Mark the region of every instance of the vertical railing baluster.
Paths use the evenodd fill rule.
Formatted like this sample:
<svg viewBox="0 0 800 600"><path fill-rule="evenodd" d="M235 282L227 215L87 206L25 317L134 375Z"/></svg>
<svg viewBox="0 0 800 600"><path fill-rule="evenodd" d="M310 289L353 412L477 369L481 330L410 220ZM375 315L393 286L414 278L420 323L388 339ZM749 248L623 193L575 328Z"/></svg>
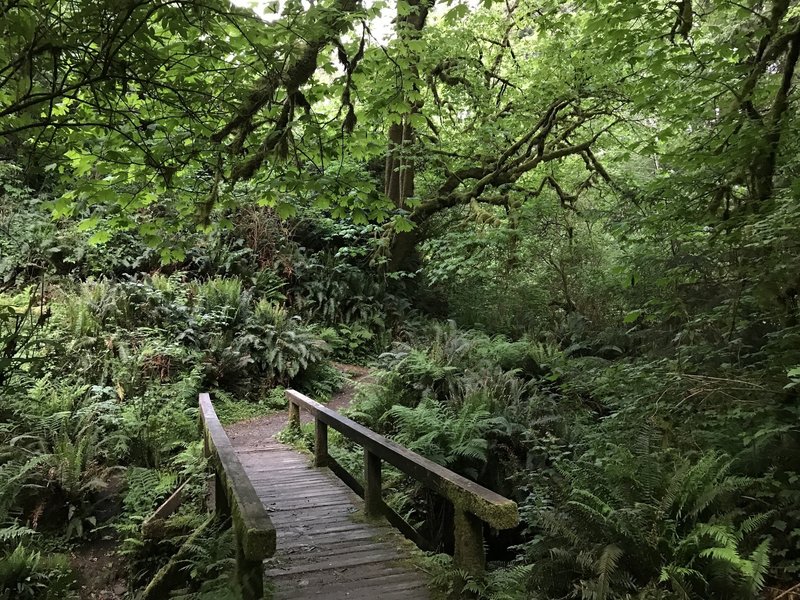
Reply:
<svg viewBox="0 0 800 600"><path fill-rule="evenodd" d="M323 467L328 465L328 426L317 418L315 421L315 442L314 451L315 459L314 464L318 467Z"/></svg>
<svg viewBox="0 0 800 600"><path fill-rule="evenodd" d="M287 395L289 402L289 424L292 429L300 429L300 406L292 401L291 397Z"/></svg>
<svg viewBox="0 0 800 600"><path fill-rule="evenodd" d="M365 448L364 453L364 473L365 485L364 490L365 512L367 516L372 517L379 516L382 512L382 494L381 459L377 456Z"/></svg>
<svg viewBox="0 0 800 600"><path fill-rule="evenodd" d="M214 476L214 509L217 517L223 520L231 515L231 510L224 481L222 475L215 471Z"/></svg>

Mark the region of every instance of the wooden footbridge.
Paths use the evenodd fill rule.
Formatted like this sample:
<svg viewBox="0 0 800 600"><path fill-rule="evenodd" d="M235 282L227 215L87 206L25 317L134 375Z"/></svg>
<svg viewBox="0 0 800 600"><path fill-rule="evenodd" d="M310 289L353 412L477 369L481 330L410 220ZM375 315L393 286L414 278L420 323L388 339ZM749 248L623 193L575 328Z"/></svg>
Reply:
<svg viewBox="0 0 800 600"><path fill-rule="evenodd" d="M385 461L453 503L454 513L455 565L474 574L484 570L484 524L500 530L516 526L519 519L515 503L415 453L295 391L288 390L289 425L300 428L300 409L308 410L314 418L315 440L313 461L298 451L271 439L255 448L234 447L220 423L208 394L200 394L200 408L206 453L215 472L215 507L220 516L230 516L236 545L237 578L244 599L318 599L420 600L430 598L426 578L409 560L409 545L389 523L422 548L428 545L418 532L382 500L381 467ZM327 435L329 426L364 449L364 470L361 482L328 455ZM365 518L355 518L362 505Z"/></svg>

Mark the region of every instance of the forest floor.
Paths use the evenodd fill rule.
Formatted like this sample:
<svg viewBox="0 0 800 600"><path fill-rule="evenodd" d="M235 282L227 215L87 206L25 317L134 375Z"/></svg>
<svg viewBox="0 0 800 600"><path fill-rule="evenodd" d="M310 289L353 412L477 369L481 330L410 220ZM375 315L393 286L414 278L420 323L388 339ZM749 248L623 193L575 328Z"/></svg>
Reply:
<svg viewBox="0 0 800 600"><path fill-rule="evenodd" d="M81 600L122 600L127 590L127 583L124 578L123 560L116 553L119 541L113 536L106 536L76 548L70 552L70 560L72 567L77 574L77 580Z"/></svg>
<svg viewBox="0 0 800 600"><path fill-rule="evenodd" d="M99 537L73 547L68 553L71 566L75 574L80 600L121 600L126 596L127 584L125 577L125 559L117 554L120 540L115 529L109 525L114 516L118 515L121 509L119 498L123 483L122 476L115 476L109 482L108 487L104 490L103 517L99 520L107 526Z"/></svg>

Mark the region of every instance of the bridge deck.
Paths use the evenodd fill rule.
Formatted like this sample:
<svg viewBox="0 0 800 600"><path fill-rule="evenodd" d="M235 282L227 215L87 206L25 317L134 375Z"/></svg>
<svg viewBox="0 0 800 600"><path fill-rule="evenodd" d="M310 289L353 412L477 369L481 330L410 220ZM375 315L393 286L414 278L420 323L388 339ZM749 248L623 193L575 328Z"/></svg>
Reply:
<svg viewBox="0 0 800 600"><path fill-rule="evenodd" d="M277 533L277 549L274 557L266 562L266 581L272 583L274 600L318 598L329 600L349 599L380 600L427 600L429 596L425 576L406 562L408 544L393 528L352 518L364 502L327 469L311 467L309 458L280 443L270 440L261 440L256 444L245 444L234 437L232 441L240 461L261 500L269 512Z"/></svg>

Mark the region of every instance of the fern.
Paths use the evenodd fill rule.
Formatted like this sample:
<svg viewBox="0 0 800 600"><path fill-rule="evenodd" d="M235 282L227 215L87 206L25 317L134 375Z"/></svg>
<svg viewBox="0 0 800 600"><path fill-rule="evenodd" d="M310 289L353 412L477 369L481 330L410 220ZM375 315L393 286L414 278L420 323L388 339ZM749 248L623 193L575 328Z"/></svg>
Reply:
<svg viewBox="0 0 800 600"><path fill-rule="evenodd" d="M755 597L764 589L766 577L770 564L770 539L765 539L750 555L742 570L745 579L746 589L750 596Z"/></svg>
<svg viewBox="0 0 800 600"><path fill-rule="evenodd" d="M437 462L465 472L476 478L480 466L486 461L487 455L488 443L484 436L490 425L490 412L481 409L463 410L456 414L450 409L428 397L415 408L394 405L385 415L395 423L397 441Z"/></svg>
<svg viewBox="0 0 800 600"><path fill-rule="evenodd" d="M26 526L21 525L17 521L11 524L0 528L0 547L11 542L20 542L37 534L36 531Z"/></svg>
<svg viewBox="0 0 800 600"><path fill-rule="evenodd" d="M52 554L44 557L38 550L30 549L20 543L9 553L0 556L0 600L68 600L78 597L72 589L74 581L67 556Z"/></svg>
<svg viewBox="0 0 800 600"><path fill-rule="evenodd" d="M177 480L176 474L158 470L135 467L128 470L126 476L127 490L123 502L124 511L128 515L146 515L154 508L158 500L163 498L174 490Z"/></svg>
<svg viewBox="0 0 800 600"><path fill-rule="evenodd" d="M537 553L529 559L537 565L534 571L535 588L556 593L562 586L548 579L556 569L570 569L580 581L581 598L621 598L645 581L659 581L652 593L666 588L679 597L695 600L706 597L723 580L738 588L741 597L749 597L764 584L763 577L769 562L769 544L759 543L757 552L745 555L742 549L753 546L755 535L769 523L768 515L751 515L738 521L721 511L735 499L735 493L751 485L750 480L732 473L731 459L718 453L707 453L694 461L682 460L673 465L657 462L644 449L653 443L651 434L644 445L633 439L634 452L619 451L619 460L610 460L599 466L594 462L573 461L557 464L562 479L560 485L550 488L532 519L549 534ZM716 573L728 573L720 581ZM647 482L641 484L645 470Z"/></svg>
<svg viewBox="0 0 800 600"><path fill-rule="evenodd" d="M451 556L443 554L427 555L424 559L424 569L430 573L431 586L447 597L456 597L460 598L469 597L478 600L517 600L521 598L530 597L527 591L527 585L533 569L532 565L515 564L504 566L487 571L483 576L478 577L454 568Z"/></svg>

